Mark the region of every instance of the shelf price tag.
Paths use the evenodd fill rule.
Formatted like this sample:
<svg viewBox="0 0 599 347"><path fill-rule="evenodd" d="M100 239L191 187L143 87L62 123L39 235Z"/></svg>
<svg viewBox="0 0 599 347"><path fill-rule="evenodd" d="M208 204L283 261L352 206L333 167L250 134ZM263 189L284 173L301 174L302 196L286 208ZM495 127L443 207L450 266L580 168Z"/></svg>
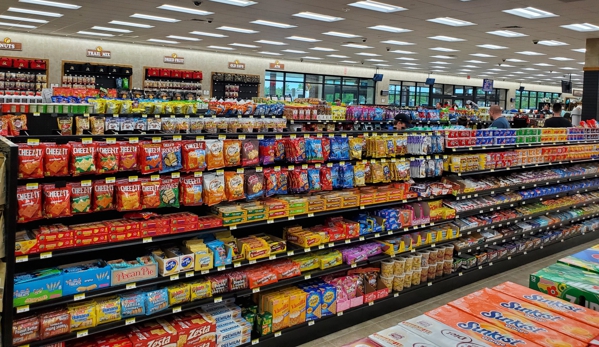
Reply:
<svg viewBox="0 0 599 347"><path fill-rule="evenodd" d="M77 332L77 338L85 337L88 336L88 330L82 330Z"/></svg>
<svg viewBox="0 0 599 347"><path fill-rule="evenodd" d="M45 259L52 258L52 252L44 252L40 254L40 259Z"/></svg>
<svg viewBox="0 0 599 347"><path fill-rule="evenodd" d="M28 145L39 145L40 142L39 139L28 139L27 142Z"/></svg>
<svg viewBox="0 0 599 347"><path fill-rule="evenodd" d="M185 276L186 278L190 278L195 276L195 272L191 271L190 272L186 272Z"/></svg>
<svg viewBox="0 0 599 347"><path fill-rule="evenodd" d="M128 290L135 289L136 287L136 283L130 283L126 285L126 289Z"/></svg>
<svg viewBox="0 0 599 347"><path fill-rule="evenodd" d="M29 261L28 260L28 256L26 255L22 255L24 256L20 256L16 257L16 263L21 263Z"/></svg>
<svg viewBox="0 0 599 347"><path fill-rule="evenodd" d="M82 138L82 144L91 144L93 142L92 138Z"/></svg>
<svg viewBox="0 0 599 347"><path fill-rule="evenodd" d="M142 243L151 243L153 241L152 237L145 237L144 239L143 237Z"/></svg>
<svg viewBox="0 0 599 347"><path fill-rule="evenodd" d="M29 310L29 305L24 305L26 306L21 306L16 308L16 312L18 313L22 313L30 311Z"/></svg>
<svg viewBox="0 0 599 347"><path fill-rule="evenodd" d="M287 254L287 256L293 256L294 255L294 251L288 251Z"/></svg>
<svg viewBox="0 0 599 347"><path fill-rule="evenodd" d="M131 137L130 139L129 137L129 143L134 144L138 143L139 142L139 138L135 137Z"/></svg>
<svg viewBox="0 0 599 347"><path fill-rule="evenodd" d="M308 274L304 276L304 279L307 280L311 279L311 275L309 274Z"/></svg>
<svg viewBox="0 0 599 347"><path fill-rule="evenodd" d="M260 341L259 339L255 339L251 341L251 345L255 345L259 343Z"/></svg>
<svg viewBox="0 0 599 347"><path fill-rule="evenodd" d="M277 258L277 256L275 255L270 255L269 258L269 260L273 260Z"/></svg>
<svg viewBox="0 0 599 347"><path fill-rule="evenodd" d="M171 275L170 278L171 281L178 280L179 278L179 274L174 274L176 275Z"/></svg>
<svg viewBox="0 0 599 347"><path fill-rule="evenodd" d="M182 309L181 306L175 306L177 307L173 307L172 310L173 313L177 313L181 312Z"/></svg>
<svg viewBox="0 0 599 347"><path fill-rule="evenodd" d="M74 295L73 299L75 300L73 301L79 301L85 299L85 293L81 293L81 294Z"/></svg>
<svg viewBox="0 0 599 347"><path fill-rule="evenodd" d="M115 144L116 142L116 138L106 138L106 143L109 144Z"/></svg>
<svg viewBox="0 0 599 347"><path fill-rule="evenodd" d="M343 316L343 311L341 311L337 313L337 316Z"/></svg>
<svg viewBox="0 0 599 347"><path fill-rule="evenodd" d="M313 326L315 323L315 321L309 321L308 326Z"/></svg>
<svg viewBox="0 0 599 347"><path fill-rule="evenodd" d="M225 266L221 266L216 268L218 269L216 270L220 271L224 271L225 270Z"/></svg>
<svg viewBox="0 0 599 347"><path fill-rule="evenodd" d="M241 265L241 263L239 262L235 262L234 264L233 262L233 267L236 268L240 267Z"/></svg>
<svg viewBox="0 0 599 347"><path fill-rule="evenodd" d="M125 325L129 325L134 324L136 323L136 319L137 318L134 317L126 319L125 324Z"/></svg>
<svg viewBox="0 0 599 347"><path fill-rule="evenodd" d="M259 293L260 292L260 288L258 287L259 288L254 288L252 291L252 293Z"/></svg>
<svg viewBox="0 0 599 347"><path fill-rule="evenodd" d="M222 302L222 297L215 297L214 299L214 303L218 303Z"/></svg>
<svg viewBox="0 0 599 347"><path fill-rule="evenodd" d="M256 264L256 260L251 260L247 263L251 265Z"/></svg>

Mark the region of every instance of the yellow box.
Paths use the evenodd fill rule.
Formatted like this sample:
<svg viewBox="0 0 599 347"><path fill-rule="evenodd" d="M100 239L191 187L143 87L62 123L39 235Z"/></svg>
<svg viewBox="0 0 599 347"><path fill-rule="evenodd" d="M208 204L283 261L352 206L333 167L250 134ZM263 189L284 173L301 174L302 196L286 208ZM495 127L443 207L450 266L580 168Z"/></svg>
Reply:
<svg viewBox="0 0 599 347"><path fill-rule="evenodd" d="M320 264L320 268L321 270L325 270L342 264L342 256L341 252L337 251L329 251L331 252L326 251L328 252L317 253L317 255L319 259Z"/></svg>
<svg viewBox="0 0 599 347"><path fill-rule="evenodd" d="M292 260L300 265L300 272L304 272L312 270L317 269L320 267L320 258L313 254L311 255L305 255L295 258Z"/></svg>
<svg viewBox="0 0 599 347"><path fill-rule="evenodd" d="M302 323L306 321L306 305L307 293L295 287L285 288L281 292L288 295L289 299L289 325L292 326Z"/></svg>
<svg viewBox="0 0 599 347"><path fill-rule="evenodd" d="M293 232L287 232L286 235L287 241L302 247L306 248L320 245L322 243L322 239L320 235L316 233L310 231L304 230Z"/></svg>
<svg viewBox="0 0 599 347"><path fill-rule="evenodd" d="M289 296L281 293L270 293L265 295L263 299L263 310L272 314L272 328L273 332L276 332L288 327L289 327Z"/></svg>

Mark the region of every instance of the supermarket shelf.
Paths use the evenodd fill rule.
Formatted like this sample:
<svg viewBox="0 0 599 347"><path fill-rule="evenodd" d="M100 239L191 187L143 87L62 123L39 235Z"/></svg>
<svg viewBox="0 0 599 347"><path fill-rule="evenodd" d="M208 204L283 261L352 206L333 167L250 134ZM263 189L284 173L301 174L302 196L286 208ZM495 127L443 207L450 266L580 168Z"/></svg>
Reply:
<svg viewBox="0 0 599 347"><path fill-rule="evenodd" d="M468 172L458 173L452 173L458 176L469 176L485 174L498 172L515 171L525 169L532 169L536 168L554 166L566 164L575 164L589 162L594 162L599 160L599 158L590 158L592 159L574 160L562 161L556 162L537 164L533 164L503 168L484 170Z"/></svg>
<svg viewBox="0 0 599 347"><path fill-rule="evenodd" d="M288 119L288 124L329 124L327 123L336 124L393 124L395 120L304 120Z"/></svg>
<svg viewBox="0 0 599 347"><path fill-rule="evenodd" d="M527 148L544 147L559 146L577 144L595 144L599 143L599 140L584 140L576 141L559 142L535 143L530 143L509 145L489 146L474 146L470 147L446 148L453 153L464 153L486 151L502 150L519 149Z"/></svg>

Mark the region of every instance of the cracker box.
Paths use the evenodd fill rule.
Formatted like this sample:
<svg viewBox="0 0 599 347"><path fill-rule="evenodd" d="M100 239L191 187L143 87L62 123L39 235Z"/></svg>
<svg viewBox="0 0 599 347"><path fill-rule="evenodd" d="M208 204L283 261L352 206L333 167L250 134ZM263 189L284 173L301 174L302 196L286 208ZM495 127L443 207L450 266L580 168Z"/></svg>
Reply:
<svg viewBox="0 0 599 347"><path fill-rule="evenodd" d="M158 320L156 326L152 327L152 329L138 329L141 327L134 326L127 335L131 341L133 347L177 347L177 331L170 324L163 320Z"/></svg>
<svg viewBox="0 0 599 347"><path fill-rule="evenodd" d="M489 301L481 300L479 293L474 293L450 302L449 305L457 309L461 310L489 323L500 327L517 335L548 347L561 347L565 346L576 347L586 347L587 343L565 335L524 317L516 314L510 310L502 306Z"/></svg>
<svg viewBox="0 0 599 347"><path fill-rule="evenodd" d="M489 346L500 347L528 347L532 346L537 347L542 347L540 345L525 339L504 329L448 305L445 305L431 311L424 313L429 317L463 333L465 333L473 338L485 341Z"/></svg>
<svg viewBox="0 0 599 347"><path fill-rule="evenodd" d="M178 347L214 347L216 344L216 323L209 315L197 313L191 317L176 317L168 321L177 332Z"/></svg>
<svg viewBox="0 0 599 347"><path fill-rule="evenodd" d="M412 333L406 330L400 326L393 326L393 327L383 330L369 336L369 338L384 347L412 346L425 347L436 347L436 345L419 336Z"/></svg>
<svg viewBox="0 0 599 347"><path fill-rule="evenodd" d="M432 342L437 346L442 347L464 347L468 346L473 347L489 347L489 345L479 339L474 338L458 330L452 328L425 315L421 315L412 319L397 324L404 329L416 335L418 335Z"/></svg>
<svg viewBox="0 0 599 347"><path fill-rule="evenodd" d="M136 266L130 268L116 269L113 268L111 274L111 286L115 286L155 278L158 276L158 268L157 263L148 264Z"/></svg>
<svg viewBox="0 0 599 347"><path fill-rule="evenodd" d="M63 296L62 279L60 270L55 268L53 269L46 269L33 271L33 272L17 274L14 281L13 303L14 307L26 305L57 298Z"/></svg>
<svg viewBox="0 0 599 347"><path fill-rule="evenodd" d="M60 266L59 268L62 272L63 284L63 295L79 294L88 291L110 287L111 277L110 279L111 269L103 260L93 260Z"/></svg>

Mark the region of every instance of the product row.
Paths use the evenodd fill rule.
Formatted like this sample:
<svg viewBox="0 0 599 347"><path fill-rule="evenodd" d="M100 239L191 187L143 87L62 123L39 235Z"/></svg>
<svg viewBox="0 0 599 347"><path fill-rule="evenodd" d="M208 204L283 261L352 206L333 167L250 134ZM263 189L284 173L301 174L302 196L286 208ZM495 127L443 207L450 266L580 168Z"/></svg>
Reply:
<svg viewBox="0 0 599 347"><path fill-rule="evenodd" d="M527 128L523 129L493 129L471 130L446 130L446 147L453 148L483 146L512 145L519 144L547 143L577 141L597 140L599 137L599 130L588 128Z"/></svg>

